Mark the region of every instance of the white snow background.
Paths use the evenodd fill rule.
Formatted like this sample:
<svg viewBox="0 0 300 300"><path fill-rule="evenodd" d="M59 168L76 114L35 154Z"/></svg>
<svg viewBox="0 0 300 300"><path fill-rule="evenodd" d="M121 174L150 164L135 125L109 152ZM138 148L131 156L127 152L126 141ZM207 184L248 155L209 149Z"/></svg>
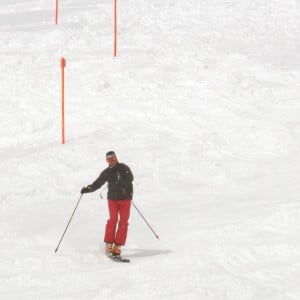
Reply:
<svg viewBox="0 0 300 300"><path fill-rule="evenodd" d="M118 0L119 36L118 58L113 59L113 0L60 0L59 25L55 27L55 1L29 0L0 0L0 92L1 110L0 177L1 183L0 214L0 299L60 299L126 299L293 300L300 299L300 101L300 0L152 0L148 1ZM133 207L127 243L122 255L131 259L131 264L115 264L102 254L104 229L108 215L105 198L106 189L91 194L84 195L58 252L54 251L79 197L81 187L91 183L106 166L104 155L109 150L116 150L120 161L129 165L135 176L134 201L159 235L161 240L156 239ZM66 145L61 145L60 59L63 55L66 59Z"/></svg>

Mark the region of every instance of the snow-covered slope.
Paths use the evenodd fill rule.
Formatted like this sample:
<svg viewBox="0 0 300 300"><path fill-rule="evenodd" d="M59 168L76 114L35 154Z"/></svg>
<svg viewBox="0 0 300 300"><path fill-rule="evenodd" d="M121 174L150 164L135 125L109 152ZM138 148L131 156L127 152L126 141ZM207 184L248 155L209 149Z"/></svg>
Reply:
<svg viewBox="0 0 300 300"><path fill-rule="evenodd" d="M0 150L0 289L1 299L136 299L285 300L300 299L300 205L299 201L300 137L300 4L298 0L194 0L186 1L162 0L141 1L127 0L119 1L119 56L113 59L113 0L60 0L59 26L54 25L54 1L0 0L0 99L1 103ZM107 215L106 200L99 197L99 192L84 195L59 251L54 255L54 250L79 197L80 188L94 180L105 166L104 155L107 150L115 150L120 160L130 166L135 176L135 194L134 201L160 236L157 241L133 207L131 216L128 241L123 253L133 261L127 265L111 263L103 254L103 236ZM66 145L60 145L60 60L63 55L66 59Z"/></svg>

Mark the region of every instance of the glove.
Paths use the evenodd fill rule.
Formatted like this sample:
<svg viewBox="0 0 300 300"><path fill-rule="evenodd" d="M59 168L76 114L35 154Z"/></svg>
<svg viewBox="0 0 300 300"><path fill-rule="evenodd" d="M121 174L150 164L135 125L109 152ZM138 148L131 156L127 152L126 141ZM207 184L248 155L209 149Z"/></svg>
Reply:
<svg viewBox="0 0 300 300"><path fill-rule="evenodd" d="M93 192L92 191L90 184L89 186L85 187L84 186L81 190L81 194Z"/></svg>

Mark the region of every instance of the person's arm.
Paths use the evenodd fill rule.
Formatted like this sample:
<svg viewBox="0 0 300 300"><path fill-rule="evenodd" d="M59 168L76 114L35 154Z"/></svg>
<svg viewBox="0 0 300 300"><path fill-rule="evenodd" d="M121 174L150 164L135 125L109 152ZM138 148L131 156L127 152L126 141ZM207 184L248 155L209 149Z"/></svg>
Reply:
<svg viewBox="0 0 300 300"><path fill-rule="evenodd" d="M99 176L92 184L82 188L81 191L81 193L88 193L93 192L102 187L107 180L107 172L105 169Z"/></svg>
<svg viewBox="0 0 300 300"><path fill-rule="evenodd" d="M127 174L128 178L132 183L134 179L134 177L129 167L127 166L126 165L126 169L125 173Z"/></svg>
<svg viewBox="0 0 300 300"><path fill-rule="evenodd" d="M131 183L134 179L134 177L130 169L127 165L124 164L121 170L121 172L119 182L121 185L125 185L125 186Z"/></svg>

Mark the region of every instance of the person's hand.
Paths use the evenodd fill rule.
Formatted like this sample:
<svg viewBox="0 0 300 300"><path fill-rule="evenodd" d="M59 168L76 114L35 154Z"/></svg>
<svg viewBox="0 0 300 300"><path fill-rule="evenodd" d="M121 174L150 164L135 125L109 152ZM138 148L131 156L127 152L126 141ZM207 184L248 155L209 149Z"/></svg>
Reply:
<svg viewBox="0 0 300 300"><path fill-rule="evenodd" d="M81 190L81 194L87 193L91 192L91 187L89 186L85 187L84 186Z"/></svg>

